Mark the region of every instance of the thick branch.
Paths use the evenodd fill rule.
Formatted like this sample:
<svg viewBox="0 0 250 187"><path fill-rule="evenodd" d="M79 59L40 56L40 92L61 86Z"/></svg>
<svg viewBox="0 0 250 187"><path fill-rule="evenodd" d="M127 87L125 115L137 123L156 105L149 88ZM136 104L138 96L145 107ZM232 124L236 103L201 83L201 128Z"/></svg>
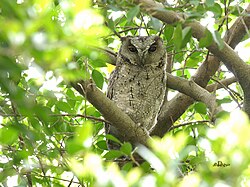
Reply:
<svg viewBox="0 0 250 187"><path fill-rule="evenodd" d="M224 38L224 41L229 44L232 48L235 48L236 46L242 39L246 34L247 31L250 27L250 16L248 15L250 12L250 3L242 14L244 16L242 16L237 19L236 20L229 30L228 29Z"/></svg>
<svg viewBox="0 0 250 187"><path fill-rule="evenodd" d="M157 18L162 21L169 24L173 24L177 22L182 22L184 21L183 17L184 16L173 11L166 10L164 6L160 3L156 2L152 0L134 0L134 2L140 5L141 9L142 9L146 12L150 14L154 17Z"/></svg>
<svg viewBox="0 0 250 187"><path fill-rule="evenodd" d="M168 87L178 91L187 95L197 101L200 101L206 104L209 109L211 113L211 114L215 114L221 111L221 109L217 107L216 99L215 95L210 94L208 91L197 84L194 81L190 80L191 81L178 77L176 77L168 73L167 77L168 83Z"/></svg>
<svg viewBox="0 0 250 187"><path fill-rule="evenodd" d="M129 116L124 113L121 109L117 107L115 103L109 99L89 80L90 81L81 81L77 83L72 84L75 89L82 95L85 96L88 101L95 106L97 110L101 113L102 113L103 117L108 121L114 126L125 134L131 142L138 143L145 145L147 144L148 137L149 138L150 138L146 131L142 128L137 126L131 119Z"/></svg>

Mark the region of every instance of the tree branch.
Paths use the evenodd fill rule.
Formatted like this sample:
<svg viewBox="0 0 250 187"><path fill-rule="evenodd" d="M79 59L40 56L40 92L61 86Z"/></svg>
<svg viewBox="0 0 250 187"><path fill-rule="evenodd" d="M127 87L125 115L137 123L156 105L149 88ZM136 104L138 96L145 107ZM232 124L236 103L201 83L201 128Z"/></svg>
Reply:
<svg viewBox="0 0 250 187"><path fill-rule="evenodd" d="M72 86L92 104L101 113L102 113L103 117L108 121L115 127L124 133L126 137L130 141L134 143L139 143L145 145L147 144L147 141L150 137L146 131L142 128L134 123L130 117L126 114L119 108L117 107L115 103L106 97L94 84L91 80L85 81L82 80L77 83L73 83Z"/></svg>
<svg viewBox="0 0 250 187"><path fill-rule="evenodd" d="M212 79L220 85L220 86L224 87L227 92L228 90L228 92L231 97L237 104L240 109L241 109L241 107L240 103L239 103L237 98L235 96L233 92L232 94L233 91L229 88L220 82L220 81L214 79Z"/></svg>
<svg viewBox="0 0 250 187"><path fill-rule="evenodd" d="M68 116L74 118L78 117L83 118L85 118L101 122L105 123L109 123L109 122L103 119L96 117L87 115L79 114L49 114L49 116L60 117ZM25 117L24 115L16 114L9 114L1 113L0 111L0 116L7 117Z"/></svg>
<svg viewBox="0 0 250 187"><path fill-rule="evenodd" d="M172 126L171 127L169 130L169 131L177 128L189 125L191 125L199 123L211 123L211 121L207 120L204 120L200 121L193 121L180 124Z"/></svg>
<svg viewBox="0 0 250 187"><path fill-rule="evenodd" d="M206 90L208 90L210 92L214 91L216 88L216 90L222 88L226 87L231 84L237 82L237 79L234 77L230 77L232 78L225 79L221 81L219 82L221 83L216 83L208 85L206 88Z"/></svg>
<svg viewBox="0 0 250 187"><path fill-rule="evenodd" d="M248 15L250 12L250 3L245 10L244 10L242 14L244 16L240 16L234 23L229 30L228 29L225 35L224 40L224 41L229 44L232 48L235 48L236 46L248 32L248 31L246 30L250 28L250 16Z"/></svg>
<svg viewBox="0 0 250 187"><path fill-rule="evenodd" d="M221 108L217 106L216 99L215 95L210 94L208 91L197 84L192 80L187 80L183 78L177 77L174 76L168 73L167 76L167 81L168 87L178 91L187 95L197 101L200 101L206 104L206 105L209 109L211 114L215 114L221 111Z"/></svg>

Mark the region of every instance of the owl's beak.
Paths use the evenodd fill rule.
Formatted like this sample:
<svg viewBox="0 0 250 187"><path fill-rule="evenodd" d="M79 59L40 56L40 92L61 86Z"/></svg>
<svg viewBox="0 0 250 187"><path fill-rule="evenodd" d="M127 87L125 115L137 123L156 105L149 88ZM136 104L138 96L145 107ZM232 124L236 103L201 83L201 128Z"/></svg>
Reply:
<svg viewBox="0 0 250 187"><path fill-rule="evenodd" d="M146 52L146 49L145 51L141 51L141 53L139 53L140 63L141 66L144 66L146 61L146 54L145 56Z"/></svg>

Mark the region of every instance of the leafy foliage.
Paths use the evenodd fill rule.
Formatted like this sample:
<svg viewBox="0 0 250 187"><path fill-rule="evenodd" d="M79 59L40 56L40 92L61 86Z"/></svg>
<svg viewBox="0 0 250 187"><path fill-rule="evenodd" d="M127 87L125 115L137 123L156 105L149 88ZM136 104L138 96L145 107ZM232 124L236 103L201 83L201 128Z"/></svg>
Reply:
<svg viewBox="0 0 250 187"><path fill-rule="evenodd" d="M211 44L211 40L215 37L217 45L223 48L220 37L240 13L246 3L239 3L235 6L229 2L208 0L204 1L179 1L175 4L171 4L165 9L188 13L188 21L196 20L201 21L209 16L208 11L213 14L212 18L217 20L213 23L213 28L218 29L214 33L210 30L206 30L206 34L199 42L191 37L192 31L189 27L183 29L181 24L173 25L166 25L160 21L141 12L140 7L133 4L133 1L96 0L68 1L47 0L18 1L1 0L0 5L0 153L0 186L125 186L188 186L191 182L193 186L207 186L222 185L235 186L241 184L246 186L250 185L249 177L249 122L244 114L240 113L222 116L220 124L214 127L207 125L210 117L206 107L203 103L195 103L186 111L176 123L180 128L174 128L161 139L156 137L151 140L148 148L141 146L135 152L130 142L123 143L110 135L104 135L104 121L101 114L69 85L71 81L92 78L100 90L106 91L108 74L112 68L107 67L107 57L94 47L108 46L117 52L118 46L118 36L145 34L160 34L166 43L166 47L173 60L173 66L172 73L181 77L190 78L198 67L208 56L208 52L204 48ZM238 96L233 98L224 92L217 92L219 105L228 103L234 106L240 104L242 92L236 84L234 94ZM122 144L120 150L107 150L106 139ZM220 80L228 77L228 72L221 70L213 79ZM134 158L139 155L146 160L142 163L137 163ZM130 160L119 167L116 162L122 163L126 157ZM169 90L169 96L174 95L175 91ZM181 173L185 174L185 178L180 178ZM186 121L190 125L182 125Z"/></svg>

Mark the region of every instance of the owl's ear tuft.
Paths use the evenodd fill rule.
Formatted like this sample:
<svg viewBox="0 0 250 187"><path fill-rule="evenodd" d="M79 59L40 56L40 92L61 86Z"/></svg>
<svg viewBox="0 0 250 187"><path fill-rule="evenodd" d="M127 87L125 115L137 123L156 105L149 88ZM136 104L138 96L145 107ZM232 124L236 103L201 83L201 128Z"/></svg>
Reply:
<svg viewBox="0 0 250 187"><path fill-rule="evenodd" d="M123 42L128 38L126 37L122 37L119 39Z"/></svg>
<svg viewBox="0 0 250 187"><path fill-rule="evenodd" d="M161 39L159 36L155 36L154 40L155 40L156 43L158 40L162 40Z"/></svg>
<svg viewBox="0 0 250 187"><path fill-rule="evenodd" d="M122 37L120 38L121 42L123 42L131 38L131 36L124 36L126 37Z"/></svg>

